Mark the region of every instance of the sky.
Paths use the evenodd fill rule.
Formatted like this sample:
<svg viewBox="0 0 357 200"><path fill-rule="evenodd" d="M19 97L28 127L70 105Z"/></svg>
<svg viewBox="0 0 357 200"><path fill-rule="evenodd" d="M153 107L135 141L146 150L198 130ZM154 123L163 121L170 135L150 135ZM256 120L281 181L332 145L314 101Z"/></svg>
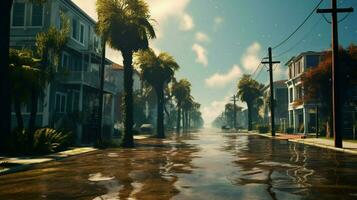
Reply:
<svg viewBox="0 0 357 200"><path fill-rule="evenodd" d="M192 84L192 94L196 101L202 105L201 109L206 125L210 124L224 109L224 106L237 91L237 84L242 74L250 74L254 72L262 57L266 57L268 47L274 46L283 40L296 29L319 2L321 0L147 0L150 7L151 17L155 20L154 25L158 37L150 42L150 46L157 52L165 51L174 56L181 68L176 74L177 78L187 78ZM285 64L291 57L305 51L322 51L331 47L331 24L327 23L331 20L330 15L326 14L326 20L319 14L314 13L302 28L286 43L273 51L273 55L278 56L274 59L281 61L280 65L275 66L274 73L274 80L287 79L287 68ZM346 46L351 43L357 43L357 11L356 11L339 23L339 31L340 45ZM96 20L95 0L72 0ZM268 84L268 71L263 67L253 77L263 84ZM107 53L107 57L116 62L122 63L121 53L110 49ZM357 0L338 0L339 7L353 7L357 9ZM319 8L330 8L330 0L324 0ZM339 14L339 18L343 19L346 14ZM241 106L246 107L245 103L239 102Z"/></svg>

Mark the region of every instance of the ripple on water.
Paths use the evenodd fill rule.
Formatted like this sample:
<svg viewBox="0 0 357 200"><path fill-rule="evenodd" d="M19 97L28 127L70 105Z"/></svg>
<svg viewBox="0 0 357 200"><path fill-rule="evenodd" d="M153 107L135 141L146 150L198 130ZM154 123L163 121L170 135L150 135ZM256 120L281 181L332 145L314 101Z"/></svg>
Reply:
<svg viewBox="0 0 357 200"><path fill-rule="evenodd" d="M102 175L102 173L98 172L100 173L90 174L88 180L94 182L99 185L105 187L107 191L107 193L103 195L95 197L93 200L119 200L119 193L122 188L119 184L115 177L107 177Z"/></svg>

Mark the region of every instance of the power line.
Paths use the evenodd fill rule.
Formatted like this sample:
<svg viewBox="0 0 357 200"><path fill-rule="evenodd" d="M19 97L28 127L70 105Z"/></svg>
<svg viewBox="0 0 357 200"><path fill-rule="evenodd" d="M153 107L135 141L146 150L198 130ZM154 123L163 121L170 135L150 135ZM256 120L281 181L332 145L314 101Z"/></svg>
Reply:
<svg viewBox="0 0 357 200"><path fill-rule="evenodd" d="M315 12L322 3L325 0L320 0L320 1L309 14L301 24L291 33L288 37L278 44L271 49L275 49L281 46L286 42L301 28L308 20Z"/></svg>
<svg viewBox="0 0 357 200"><path fill-rule="evenodd" d="M322 17L320 17L318 21L314 24L309 32L305 35L297 42L291 47L285 51L283 52L282 52L273 58L277 58L282 56L288 53L292 50L294 49L301 44L302 44L301 42L309 36L317 27L321 22L322 21Z"/></svg>

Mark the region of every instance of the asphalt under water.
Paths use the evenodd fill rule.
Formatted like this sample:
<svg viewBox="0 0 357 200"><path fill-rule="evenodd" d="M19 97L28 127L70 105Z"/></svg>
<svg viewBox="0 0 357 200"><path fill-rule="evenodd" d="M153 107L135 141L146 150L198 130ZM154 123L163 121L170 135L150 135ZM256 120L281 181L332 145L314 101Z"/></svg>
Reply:
<svg viewBox="0 0 357 200"><path fill-rule="evenodd" d="M78 199L112 200L123 199L151 199L155 200L176 199L193 200L202 199L208 200L213 199L290 199L357 199L357 156L280 140L273 140L258 136L241 133L221 133L216 130L205 129L197 133L174 135L165 140L153 139L138 140L136 149L108 149L45 164L39 165L30 170L8 175L0 176L0 200L6 200L53 199L57 200Z"/></svg>

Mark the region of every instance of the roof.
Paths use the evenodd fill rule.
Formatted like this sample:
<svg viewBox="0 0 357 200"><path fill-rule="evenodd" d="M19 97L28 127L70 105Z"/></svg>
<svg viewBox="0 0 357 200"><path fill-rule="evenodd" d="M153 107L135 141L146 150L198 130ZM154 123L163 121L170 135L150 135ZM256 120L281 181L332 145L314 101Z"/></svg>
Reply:
<svg viewBox="0 0 357 200"><path fill-rule="evenodd" d="M122 65L115 63L112 64L114 70L123 70L124 69Z"/></svg>
<svg viewBox="0 0 357 200"><path fill-rule="evenodd" d="M287 67L291 62L295 62L301 58L301 57L311 55L322 55L324 54L323 50L322 52L309 51L305 51L307 52L303 52L296 56L294 56L288 60L285 64Z"/></svg>

